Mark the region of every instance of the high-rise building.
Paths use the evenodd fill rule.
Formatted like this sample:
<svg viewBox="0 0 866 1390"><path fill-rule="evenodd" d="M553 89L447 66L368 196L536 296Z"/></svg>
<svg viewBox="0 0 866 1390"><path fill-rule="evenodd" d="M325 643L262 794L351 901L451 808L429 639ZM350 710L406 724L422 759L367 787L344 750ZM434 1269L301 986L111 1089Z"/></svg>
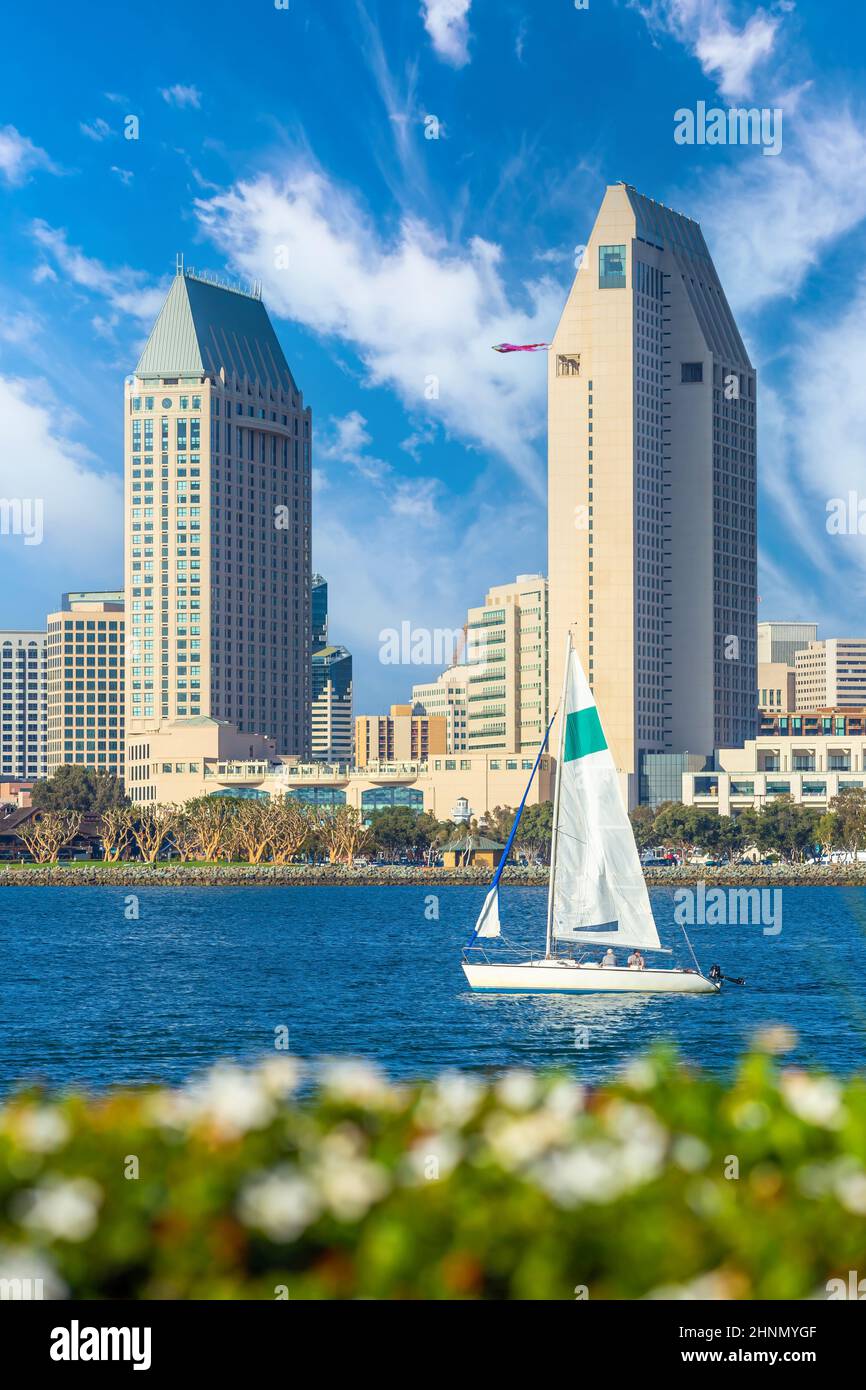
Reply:
<svg viewBox="0 0 866 1390"><path fill-rule="evenodd" d="M423 714L445 718L447 734L446 751L450 753L465 751L468 746L468 707L467 698L468 684L472 669L468 664L459 664L448 668L437 677L435 681L415 684L412 688L412 708Z"/></svg>
<svg viewBox="0 0 866 1390"><path fill-rule="evenodd" d="M43 779L47 771L46 726L46 680L47 640L45 631L0 631L0 776L4 780Z"/></svg>
<svg viewBox="0 0 866 1390"><path fill-rule="evenodd" d="M794 655L796 678L796 712L866 706L866 639L847 639L828 639L812 642L803 650L798 650Z"/></svg>
<svg viewBox="0 0 866 1390"><path fill-rule="evenodd" d="M311 643L313 652L326 645L328 638L328 584L322 575L317 573L312 576L311 585Z"/></svg>
<svg viewBox="0 0 866 1390"><path fill-rule="evenodd" d="M469 609L466 633L469 671L466 690L467 726L466 747L471 753L499 749L515 752L537 748L544 736L548 715L548 581L542 575L520 575L516 580L490 589L483 604Z"/></svg>
<svg viewBox="0 0 866 1390"><path fill-rule="evenodd" d="M818 623L779 621L762 621L757 624L757 660L759 664L770 664L785 665L793 670L795 653L817 640Z"/></svg>
<svg viewBox="0 0 866 1390"><path fill-rule="evenodd" d="M390 715L358 716L355 722L355 763L358 768L366 767L371 763L391 763L426 762L429 756L446 753L447 734L445 717L428 717L413 710L410 705L391 705Z"/></svg>
<svg viewBox="0 0 866 1390"><path fill-rule="evenodd" d="M571 631L598 702L616 764L628 777L631 799L643 757L674 752L709 753L716 747L740 744L754 733L756 714L756 377L698 225L622 183L607 189L549 353L549 476L548 499L551 701L559 697L567 629Z"/></svg>
<svg viewBox="0 0 866 1390"><path fill-rule="evenodd" d="M337 764L351 764L353 752L353 705L352 656L345 647L326 645L315 650L312 657L312 756L314 760Z"/></svg>
<svg viewBox="0 0 866 1390"><path fill-rule="evenodd" d="M257 289L248 294L196 275L179 265L176 276L125 392L127 660L127 738L131 740L184 717L212 717L232 723L242 733L274 739L279 752L308 757L311 751L311 421Z"/></svg>
<svg viewBox="0 0 866 1390"><path fill-rule="evenodd" d="M87 765L122 779L124 775L124 639L125 635L124 592L116 591L80 591L63 595L61 609L47 617L47 772L50 777L61 764Z"/></svg>

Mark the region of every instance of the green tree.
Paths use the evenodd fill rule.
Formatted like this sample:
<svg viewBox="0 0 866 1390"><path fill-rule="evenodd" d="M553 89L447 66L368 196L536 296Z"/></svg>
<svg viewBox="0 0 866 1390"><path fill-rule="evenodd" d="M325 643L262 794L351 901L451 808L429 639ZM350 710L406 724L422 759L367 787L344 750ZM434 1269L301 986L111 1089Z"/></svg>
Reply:
<svg viewBox="0 0 866 1390"><path fill-rule="evenodd" d="M524 810L515 839L516 847L530 860L539 857L545 863L549 863L553 825L553 802L547 801L527 806Z"/></svg>
<svg viewBox="0 0 866 1390"><path fill-rule="evenodd" d="M657 817L657 809L647 805L638 805L630 813L629 817L638 851L642 853L655 844L654 835L654 829Z"/></svg>
<svg viewBox="0 0 866 1390"><path fill-rule="evenodd" d="M70 810L84 813L99 814L112 809L127 807L131 804L124 794L120 781L108 772L84 765L62 764L50 779L39 781L34 785L32 796L32 806L45 810Z"/></svg>
<svg viewBox="0 0 866 1390"><path fill-rule="evenodd" d="M418 824L419 815L408 806L393 806L374 811L369 819L369 828L374 844L386 854L392 857L402 852L426 847L418 844L423 838L423 833Z"/></svg>
<svg viewBox="0 0 866 1390"><path fill-rule="evenodd" d="M853 859L866 843L866 788L849 786L840 791L829 803L829 810L837 816L837 831L839 843Z"/></svg>
<svg viewBox="0 0 866 1390"><path fill-rule="evenodd" d="M766 803L757 818L757 844L760 849L777 850L784 859L790 862L800 862L813 851L818 841L817 827L820 818L817 810L793 802L791 796L779 796Z"/></svg>

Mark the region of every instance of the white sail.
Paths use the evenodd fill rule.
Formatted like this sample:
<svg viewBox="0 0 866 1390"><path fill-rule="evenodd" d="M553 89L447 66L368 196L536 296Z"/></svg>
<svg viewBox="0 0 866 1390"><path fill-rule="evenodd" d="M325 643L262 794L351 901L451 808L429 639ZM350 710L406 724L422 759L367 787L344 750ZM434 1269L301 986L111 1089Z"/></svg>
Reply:
<svg viewBox="0 0 866 1390"><path fill-rule="evenodd" d="M499 910L498 884L492 887L487 895L476 923L473 939L477 937L498 937L501 933Z"/></svg>
<svg viewBox="0 0 866 1390"><path fill-rule="evenodd" d="M630 823L622 803L615 766L602 729L597 707L576 653L570 647L560 717L564 721L558 770L558 795L555 854L555 878L552 890L552 934L556 939L659 949L660 944Z"/></svg>

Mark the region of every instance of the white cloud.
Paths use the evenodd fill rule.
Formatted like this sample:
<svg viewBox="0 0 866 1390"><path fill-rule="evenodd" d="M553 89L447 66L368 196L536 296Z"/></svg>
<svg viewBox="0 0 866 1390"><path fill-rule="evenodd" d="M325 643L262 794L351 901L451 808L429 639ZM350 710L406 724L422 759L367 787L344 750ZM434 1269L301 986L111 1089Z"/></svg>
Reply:
<svg viewBox="0 0 866 1390"><path fill-rule="evenodd" d="M124 168L111 165L111 172L117 175L125 186L128 186L132 183L134 176L133 172Z"/></svg>
<svg viewBox="0 0 866 1390"><path fill-rule="evenodd" d="M465 245L451 246L418 219L405 218L393 240L386 242L354 199L312 167L298 164L280 181L264 174L196 205L200 222L240 276L262 280L266 302L275 313L351 345L365 364L367 384L391 387L414 416L436 423L444 432L505 461L541 496L543 471L536 446L545 425L546 365L543 357L519 361L492 353L491 344L506 339L538 342L550 336L562 311L563 289L548 278L523 285L521 305L506 290L500 270L501 248L476 236Z"/></svg>
<svg viewBox="0 0 866 1390"><path fill-rule="evenodd" d="M446 62L457 68L464 66L470 61L468 48L469 36L468 18L472 0L422 0L421 12L426 30L431 39L435 51Z"/></svg>
<svg viewBox="0 0 866 1390"><path fill-rule="evenodd" d="M752 87L754 73L774 51L780 20L759 8L741 28L733 21L728 0L631 0L632 7L638 9L652 30L667 32L694 53L706 75L713 76L724 97L734 100L748 95Z"/></svg>
<svg viewBox="0 0 866 1390"><path fill-rule="evenodd" d="M6 125L0 129L0 172L9 185L16 186L23 184L32 171L41 168L53 173L59 173L58 169L46 152L20 133L14 126Z"/></svg>
<svg viewBox="0 0 866 1390"><path fill-rule="evenodd" d="M84 122L79 123L81 132L90 139L95 142L99 143L110 137L113 133L108 123L103 118L97 118L90 123Z"/></svg>
<svg viewBox="0 0 866 1390"><path fill-rule="evenodd" d="M41 501L43 514L43 539L40 545L26 546L21 536L0 534L0 592L20 597L23 587L20 572L22 565L29 571L27 582L55 595L49 601L56 604L61 591L72 587L116 583L122 571L122 481L119 475L105 474L89 454L64 435L45 382L0 376L0 497ZM14 613L11 605L0 621L13 621Z"/></svg>
<svg viewBox="0 0 866 1390"><path fill-rule="evenodd" d="M33 238L42 251L53 260L64 276L74 284L106 299L117 315L126 315L150 325L160 308L165 296L165 288L148 285L143 273L127 267L110 269L97 260L86 256L81 249L70 244L64 230L53 228L40 219L31 224ZM41 279L50 278L53 273L50 266L47 275L41 266L33 275Z"/></svg>
<svg viewBox="0 0 866 1390"><path fill-rule="evenodd" d="M783 158L742 161L721 170L697 201L697 215L709 232L711 252L735 312L744 312L778 296L793 296L818 261L822 249L855 227L866 217L866 132L846 110L819 114L805 110L798 122L796 141L786 142Z"/></svg>
<svg viewBox="0 0 866 1390"><path fill-rule="evenodd" d="M200 108L201 102L201 92L193 85L176 84L168 88L161 88L159 93L168 104L180 108Z"/></svg>
<svg viewBox="0 0 866 1390"><path fill-rule="evenodd" d="M42 330L42 325L35 316L25 312L8 312L0 318L0 339L14 346L21 346L32 342Z"/></svg>

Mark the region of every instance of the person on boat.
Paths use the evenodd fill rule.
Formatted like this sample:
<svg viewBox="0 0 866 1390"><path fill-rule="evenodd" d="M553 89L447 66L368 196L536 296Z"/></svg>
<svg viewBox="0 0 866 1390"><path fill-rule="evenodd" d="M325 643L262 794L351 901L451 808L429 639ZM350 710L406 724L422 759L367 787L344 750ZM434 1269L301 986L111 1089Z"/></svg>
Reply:
<svg viewBox="0 0 866 1390"><path fill-rule="evenodd" d="M615 954L612 947L609 946L605 954L602 959L601 964L604 967L609 967L616 966L617 963Z"/></svg>
<svg viewBox="0 0 866 1390"><path fill-rule="evenodd" d="M629 968L642 970L645 969L645 960L640 950L637 947L628 958L628 964Z"/></svg>

